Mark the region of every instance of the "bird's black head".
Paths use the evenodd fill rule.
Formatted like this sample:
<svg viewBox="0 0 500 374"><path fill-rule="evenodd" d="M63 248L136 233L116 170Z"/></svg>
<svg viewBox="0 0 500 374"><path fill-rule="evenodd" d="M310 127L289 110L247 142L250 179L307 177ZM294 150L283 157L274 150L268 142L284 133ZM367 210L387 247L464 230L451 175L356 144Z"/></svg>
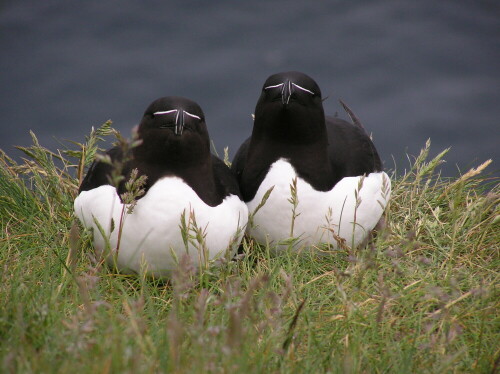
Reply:
<svg viewBox="0 0 500 374"><path fill-rule="evenodd" d="M296 142L304 142L315 141L318 136L324 136L325 128L325 121L320 88L312 78L301 72L290 71L271 75L264 83L261 94L256 106L255 113L254 135L264 134L273 138Z"/></svg>
<svg viewBox="0 0 500 374"><path fill-rule="evenodd" d="M170 96L158 99L151 103L145 112L138 129L138 134L142 142L135 152L137 158L160 164L166 162L171 163L177 160L185 162L195 161L210 154L210 148L209 137L205 121L204 113L198 104L186 98Z"/></svg>

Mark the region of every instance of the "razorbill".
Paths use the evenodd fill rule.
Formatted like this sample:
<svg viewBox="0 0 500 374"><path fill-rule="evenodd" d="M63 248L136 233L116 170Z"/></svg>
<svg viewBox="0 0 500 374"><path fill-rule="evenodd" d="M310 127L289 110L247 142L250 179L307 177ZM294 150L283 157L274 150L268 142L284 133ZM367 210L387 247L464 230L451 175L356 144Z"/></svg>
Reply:
<svg viewBox="0 0 500 374"><path fill-rule="evenodd" d="M391 189L390 179L382 169L382 163L373 143L362 127L337 118L325 116L320 88L312 78L300 72L285 72L270 76L265 83L256 106L252 135L241 146L233 159L232 170L236 173L243 198L248 207L251 220L247 226L247 233L261 243L269 243L279 249L293 243L294 248L315 246L321 243L329 243L338 249L340 242L354 248L364 241L379 221L389 201ZM263 207L264 196L271 191ZM296 238L292 243L289 238Z"/></svg>
<svg viewBox="0 0 500 374"><path fill-rule="evenodd" d="M75 213L85 227L93 229L94 245L97 251L106 255L107 262L125 272L143 273L157 277L167 277L183 254L189 254L194 265L205 264L219 256L232 255L240 243L248 217L248 210L241 197L236 179L224 162L210 153L210 142L203 111L196 102L180 97L165 97L156 100L147 108L138 127L138 134L141 144L131 150L128 156L117 146L106 152L114 164L122 164L121 173L123 178L116 189L110 182L113 166L106 162L94 161L80 187L74 206ZM138 197L132 211L128 212L130 205L123 203L122 195L126 190L126 182L135 168L140 176L147 176L143 195Z"/></svg>

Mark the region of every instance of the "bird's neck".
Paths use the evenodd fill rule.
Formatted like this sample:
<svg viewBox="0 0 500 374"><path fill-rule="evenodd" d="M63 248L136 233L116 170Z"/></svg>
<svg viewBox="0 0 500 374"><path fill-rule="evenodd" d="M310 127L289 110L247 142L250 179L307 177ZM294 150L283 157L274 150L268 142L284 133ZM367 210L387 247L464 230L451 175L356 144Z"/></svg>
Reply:
<svg viewBox="0 0 500 374"><path fill-rule="evenodd" d="M262 183L272 164L281 159L285 160L291 164L298 176L306 181L314 188L319 191L327 191L332 188L336 181L328 155L326 143L290 144L277 143L267 140L254 142L252 138L247 156L246 165L241 177L240 182L243 196L245 201L249 201L254 197L259 185Z"/></svg>
<svg viewBox="0 0 500 374"><path fill-rule="evenodd" d="M212 159L210 153L201 157L193 157L192 153L189 157L182 157L182 155L172 154L156 155L156 157L143 157L144 153L136 155L132 163L131 167L139 170L140 175L146 175L147 179L146 183L149 189L157 180L163 177L170 176L175 176L180 178L194 190L200 198L208 204L214 204L214 198L217 194L217 186L214 175Z"/></svg>
<svg viewBox="0 0 500 374"><path fill-rule="evenodd" d="M284 159L289 161L299 173L304 170L313 170L320 174L329 173L331 168L328 156L327 146L327 142L322 140L320 142L301 144L303 143L292 144L286 143L279 143L269 140L265 140L259 142L251 143L249 148L248 159L248 163L253 164L271 164L280 159Z"/></svg>

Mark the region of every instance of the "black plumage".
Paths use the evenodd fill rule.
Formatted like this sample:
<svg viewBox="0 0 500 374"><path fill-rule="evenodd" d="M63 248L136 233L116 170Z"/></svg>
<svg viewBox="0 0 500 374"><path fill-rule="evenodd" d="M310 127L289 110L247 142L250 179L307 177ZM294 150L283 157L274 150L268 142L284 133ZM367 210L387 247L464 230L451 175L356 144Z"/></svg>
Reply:
<svg viewBox="0 0 500 374"><path fill-rule="evenodd" d="M273 163L282 158L288 160L299 176L311 185L316 191L330 191L343 177L358 176L383 170L381 160L371 139L361 127L338 118L325 116L323 108L320 88L312 78L300 72L286 72L270 76L265 82L255 110L255 119L252 134L241 146L234 157L232 168L238 179L243 198L247 202L253 199L259 187Z"/></svg>
<svg viewBox="0 0 500 374"><path fill-rule="evenodd" d="M180 97L165 97L154 101L146 110L138 128L138 136L142 143L125 155L120 147L116 146L106 152L111 160L111 164L101 161L96 161L92 164L80 186L79 192L91 190L100 186L111 184L111 175L113 168L113 164L122 163L121 175L124 177L117 187L118 194L125 192L125 182L129 179L133 169L138 169L138 176L146 175L147 179L144 188L146 193L151 186L162 177L171 176L176 176L180 178L193 189L200 198L209 206L217 206L230 194L240 196L238 184L232 173L222 160L210 153L210 142L203 112L196 102Z"/></svg>

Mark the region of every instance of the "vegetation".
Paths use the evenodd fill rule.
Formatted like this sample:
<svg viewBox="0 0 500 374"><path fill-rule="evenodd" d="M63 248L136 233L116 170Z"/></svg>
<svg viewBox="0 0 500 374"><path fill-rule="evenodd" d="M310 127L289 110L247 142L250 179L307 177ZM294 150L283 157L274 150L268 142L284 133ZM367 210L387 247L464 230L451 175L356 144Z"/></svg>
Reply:
<svg viewBox="0 0 500 374"><path fill-rule="evenodd" d="M85 144L74 143L78 150L53 153L41 147L33 134L34 145L23 149L27 159L18 164L2 152L0 157L0 372L9 373L163 373L219 373L312 372L347 373L493 373L499 369L500 320L499 316L500 188L498 177L482 176L489 161L455 179L445 179L434 173L446 151L428 162L429 142L412 164L411 169L401 175L394 172L392 200L386 216L387 225L367 247L355 250L344 248L325 256L317 251L284 252L277 256L246 238L238 261L223 261L217 267L200 271L183 258L170 283L120 274L103 265L93 252L89 232L84 231L75 221L72 206L83 172L96 154L98 139L114 132L108 123L90 135Z"/></svg>

